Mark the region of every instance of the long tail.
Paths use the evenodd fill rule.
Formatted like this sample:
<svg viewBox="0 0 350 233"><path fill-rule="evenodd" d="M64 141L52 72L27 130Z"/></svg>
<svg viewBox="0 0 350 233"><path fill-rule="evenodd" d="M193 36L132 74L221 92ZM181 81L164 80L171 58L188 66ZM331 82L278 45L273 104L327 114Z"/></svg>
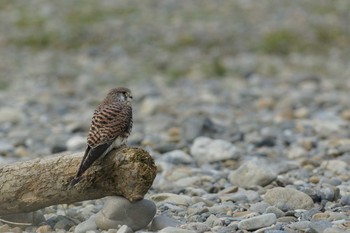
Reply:
<svg viewBox="0 0 350 233"><path fill-rule="evenodd" d="M87 148L84 155L79 167L79 168L74 178L71 180L70 185L70 186L74 186L75 185L81 180L82 176L85 172L97 159L101 157L111 144L110 143L106 143L98 146L94 148L91 148L89 145Z"/></svg>

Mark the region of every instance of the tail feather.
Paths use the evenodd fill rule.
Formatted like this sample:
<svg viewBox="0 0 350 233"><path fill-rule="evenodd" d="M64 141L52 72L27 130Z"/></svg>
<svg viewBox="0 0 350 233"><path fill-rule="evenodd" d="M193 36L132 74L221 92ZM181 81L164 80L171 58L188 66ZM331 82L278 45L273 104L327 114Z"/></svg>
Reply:
<svg viewBox="0 0 350 233"><path fill-rule="evenodd" d="M71 186L73 186L77 184L81 179L83 177L81 177L90 166L99 158L100 158L109 147L112 144L110 143L106 143L93 148L92 149L89 145L87 148L84 155L79 167L79 168L75 176L70 183Z"/></svg>

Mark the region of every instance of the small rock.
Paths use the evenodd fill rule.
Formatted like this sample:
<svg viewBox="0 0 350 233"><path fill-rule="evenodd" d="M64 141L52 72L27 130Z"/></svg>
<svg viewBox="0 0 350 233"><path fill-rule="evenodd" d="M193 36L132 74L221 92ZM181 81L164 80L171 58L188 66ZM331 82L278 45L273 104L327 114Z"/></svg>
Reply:
<svg viewBox="0 0 350 233"><path fill-rule="evenodd" d="M248 200L247 196L242 193L233 193L229 194L221 195L220 198L221 202L225 202L229 201L236 202L248 202Z"/></svg>
<svg viewBox="0 0 350 233"><path fill-rule="evenodd" d="M274 206L270 206L266 209L265 213L273 213L275 214L277 218L283 217L285 214L283 211Z"/></svg>
<svg viewBox="0 0 350 233"><path fill-rule="evenodd" d="M19 109L7 107L2 107L0 110L0 123L5 123L9 122L12 123L17 123L25 119L25 116L23 112Z"/></svg>
<svg viewBox="0 0 350 233"><path fill-rule="evenodd" d="M339 160L333 159L335 160L330 160L322 162L321 167L322 168L332 172L336 174L340 174L345 173L347 172L348 166L346 162Z"/></svg>
<svg viewBox="0 0 350 233"><path fill-rule="evenodd" d="M0 140L0 155L6 155L10 152L14 151L14 147L10 141L4 140Z"/></svg>
<svg viewBox="0 0 350 233"><path fill-rule="evenodd" d="M306 194L297 190L288 188L277 187L267 191L264 197L264 201L270 204L275 206L280 209L284 211L298 209L310 209L312 208L314 204L312 199Z"/></svg>
<svg viewBox="0 0 350 233"><path fill-rule="evenodd" d="M193 162L193 160L191 156L184 152L180 150L176 150L165 153L161 156L161 160L163 160L169 163L176 164L189 164Z"/></svg>
<svg viewBox="0 0 350 233"><path fill-rule="evenodd" d="M247 219L241 220L238 225L239 229L246 230L254 230L270 226L276 223L277 220L275 214L269 213L270 214L265 214L254 217Z"/></svg>
<svg viewBox="0 0 350 233"><path fill-rule="evenodd" d="M192 202L190 197L184 195L180 195L169 193L160 193L151 196L151 200L152 200L155 202L168 202L173 203L179 205L189 206Z"/></svg>
<svg viewBox="0 0 350 233"><path fill-rule="evenodd" d="M346 110L342 111L341 115L344 120L346 120L350 121L350 109L344 109Z"/></svg>
<svg viewBox="0 0 350 233"><path fill-rule="evenodd" d="M67 140L66 145L67 149L71 151L73 151L80 150L86 146L86 138L82 137L83 136L76 135Z"/></svg>
<svg viewBox="0 0 350 233"><path fill-rule="evenodd" d="M53 228L54 229L63 229L67 231L71 228L71 227L76 225L76 222L72 221L71 219L66 217L67 216L59 215L55 218L56 223Z"/></svg>
<svg viewBox="0 0 350 233"><path fill-rule="evenodd" d="M288 150L287 157L290 159L295 159L305 157L307 156L307 152L301 147L298 146L294 146L292 147Z"/></svg>
<svg viewBox="0 0 350 233"><path fill-rule="evenodd" d="M293 222L289 224L289 226L291 229L300 231L304 231L310 227L310 221L300 221L298 222Z"/></svg>
<svg viewBox="0 0 350 233"><path fill-rule="evenodd" d="M156 97L148 97L143 100L140 107L140 115L143 116L150 116L154 114L160 106L162 102L162 101L160 98Z"/></svg>
<svg viewBox="0 0 350 233"><path fill-rule="evenodd" d="M102 229L118 228L119 225L126 225L130 227L134 231L141 229L145 227L150 223L154 216L156 212L156 205L151 201L145 199L135 202L130 202L126 199L122 197L116 196L106 198L103 208L96 215L95 221L97 226Z"/></svg>
<svg viewBox="0 0 350 233"><path fill-rule="evenodd" d="M41 226L36 229L36 233L47 233L53 231L53 229L48 225L45 225Z"/></svg>
<svg viewBox="0 0 350 233"><path fill-rule="evenodd" d="M179 228L173 227L167 227L159 231L157 232L159 233L197 233L196 231Z"/></svg>
<svg viewBox="0 0 350 233"><path fill-rule="evenodd" d="M187 224L184 227L189 230L192 230L198 233L202 233L210 231L210 227L207 224L198 222L191 222Z"/></svg>
<svg viewBox="0 0 350 233"><path fill-rule="evenodd" d="M265 212L266 210L270 205L267 203L263 201L257 203L255 203L250 206L249 210L253 212L256 212L261 214Z"/></svg>
<svg viewBox="0 0 350 233"><path fill-rule="evenodd" d="M254 186L264 186L270 183L277 178L277 174L273 173L270 168L266 165L262 165L262 163L257 160L251 160L242 164L237 170L233 171L229 174L228 178L232 184L240 187L247 188Z"/></svg>
<svg viewBox="0 0 350 233"><path fill-rule="evenodd" d="M219 226L223 226L223 222L217 217L215 215L211 214L207 219L205 223L210 227Z"/></svg>
<svg viewBox="0 0 350 233"><path fill-rule="evenodd" d="M151 230L154 231L158 231L164 228L169 227L176 227L180 225L181 223L177 220L171 217L164 215L157 215L153 220L151 226Z"/></svg>
<svg viewBox="0 0 350 233"><path fill-rule="evenodd" d="M3 224L5 225L0 226L0 233L10 232L10 228L11 229L9 225L7 224Z"/></svg>
<svg viewBox="0 0 350 233"><path fill-rule="evenodd" d="M314 221L310 222L310 230L311 228L312 232L317 233L323 233L325 229L332 227L332 223L327 221L317 221L313 222Z"/></svg>
<svg viewBox="0 0 350 233"><path fill-rule="evenodd" d="M53 145L51 149L51 153L56 154L54 153L59 153L67 150L67 147L65 145L57 144L58 145Z"/></svg>
<svg viewBox="0 0 350 233"><path fill-rule="evenodd" d="M97 226L95 222L96 214L94 214L90 216L86 221L82 222L75 227L74 233L82 233L86 232L90 230L97 230Z"/></svg>
<svg viewBox="0 0 350 233"><path fill-rule="evenodd" d="M118 230L117 233L133 233L133 230L129 227L126 225L121 226Z"/></svg>
<svg viewBox="0 0 350 233"><path fill-rule="evenodd" d="M193 117L190 117L185 119L183 123L183 130L186 141L191 142L196 138L200 136L204 136L213 137L213 135L217 133L222 131L222 129L217 125L209 118L205 116L197 116Z"/></svg>
<svg viewBox="0 0 350 233"><path fill-rule="evenodd" d="M15 228L11 228L11 233L22 233L23 232L21 228L19 227L13 227Z"/></svg>
<svg viewBox="0 0 350 233"><path fill-rule="evenodd" d="M232 144L230 142L219 139L213 140L209 138L205 137L199 137L195 139L193 144L190 149L191 153L195 159L197 161L201 164L214 162L232 159L237 160L240 155L240 151Z"/></svg>
<svg viewBox="0 0 350 233"><path fill-rule="evenodd" d="M320 178L317 176L311 176L309 179L310 182L316 184L320 181Z"/></svg>

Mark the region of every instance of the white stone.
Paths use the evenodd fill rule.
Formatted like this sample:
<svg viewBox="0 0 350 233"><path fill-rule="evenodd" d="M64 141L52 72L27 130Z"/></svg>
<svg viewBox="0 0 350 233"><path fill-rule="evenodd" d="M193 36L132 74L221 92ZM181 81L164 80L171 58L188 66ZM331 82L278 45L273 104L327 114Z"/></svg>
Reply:
<svg viewBox="0 0 350 233"><path fill-rule="evenodd" d="M231 143L227 141L219 139L214 140L206 137L199 137L194 140L192 147L191 145L190 151L193 156L197 162L201 164L213 162L226 160L233 159L238 159L240 155L240 151Z"/></svg>

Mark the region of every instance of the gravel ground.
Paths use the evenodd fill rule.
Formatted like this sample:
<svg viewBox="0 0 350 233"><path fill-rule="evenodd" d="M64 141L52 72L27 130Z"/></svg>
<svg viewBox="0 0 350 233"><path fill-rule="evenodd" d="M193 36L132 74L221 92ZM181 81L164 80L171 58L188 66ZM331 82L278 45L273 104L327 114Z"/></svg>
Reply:
<svg viewBox="0 0 350 233"><path fill-rule="evenodd" d="M0 163L4 164L43 156L64 151L84 151L85 140L94 108L112 87L123 85L131 89L134 96L134 127L128 143L148 150L155 160L159 171L153 185L143 202L130 204L122 198L112 197L68 205L51 206L35 213L35 226L17 226L0 222L0 232L161 232L165 233L176 232L350 232L350 226L350 110L349 93L350 87L349 42L350 34L348 24L350 4L346 1L319 1L315 3L300 1L264 1L258 5L251 1L221 1L219 5L208 1L102 1L96 4L90 1L82 6L66 1L47 2L36 0L29 4L16 1L1 4L0 47ZM15 221L26 222L19 216L15 216ZM104 218L114 220L107 223Z"/></svg>

